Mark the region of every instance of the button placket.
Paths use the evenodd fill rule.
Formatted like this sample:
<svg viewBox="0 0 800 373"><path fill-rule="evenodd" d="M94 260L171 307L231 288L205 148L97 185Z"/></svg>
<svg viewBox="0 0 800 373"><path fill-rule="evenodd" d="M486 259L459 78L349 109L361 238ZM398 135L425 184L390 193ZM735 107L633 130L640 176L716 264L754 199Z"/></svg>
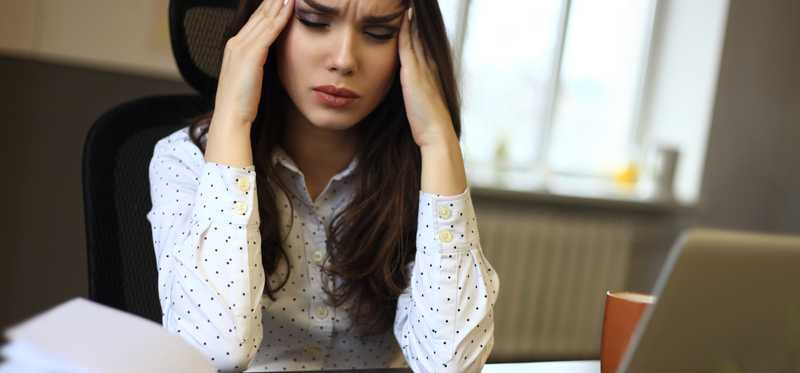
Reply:
<svg viewBox="0 0 800 373"><path fill-rule="evenodd" d="M312 306L310 310L312 314L312 321L316 326L317 330L322 330L328 333L333 333L333 321L332 323L333 315L333 311L328 305L324 304L318 295L317 301L312 303Z"/></svg>
<svg viewBox="0 0 800 373"><path fill-rule="evenodd" d="M324 276L321 266L326 256L326 233L323 228L324 226L323 221L319 219L313 206L303 210L306 222L303 233L306 244L305 248L310 291L309 298L313 295L317 297L309 299L309 305L308 311L312 321L320 331L331 332L331 317L332 312L323 300L325 296L322 290Z"/></svg>
<svg viewBox="0 0 800 373"><path fill-rule="evenodd" d="M307 220L305 236L309 238L308 242L311 244L307 248L307 254L313 263L322 264L326 256L326 234L324 222L318 218L313 220ZM311 211L308 213L312 214L315 213Z"/></svg>
<svg viewBox="0 0 800 373"><path fill-rule="evenodd" d="M319 264L322 264L325 258L325 252L321 249L317 249L312 255L312 259L315 263Z"/></svg>
<svg viewBox="0 0 800 373"><path fill-rule="evenodd" d="M318 345L314 344L309 344L304 347L304 352L309 355L316 358L319 358L321 354L321 349Z"/></svg>
<svg viewBox="0 0 800 373"><path fill-rule="evenodd" d="M315 311L315 315L321 319L326 319L329 313L329 311L327 307L325 306L318 306Z"/></svg>

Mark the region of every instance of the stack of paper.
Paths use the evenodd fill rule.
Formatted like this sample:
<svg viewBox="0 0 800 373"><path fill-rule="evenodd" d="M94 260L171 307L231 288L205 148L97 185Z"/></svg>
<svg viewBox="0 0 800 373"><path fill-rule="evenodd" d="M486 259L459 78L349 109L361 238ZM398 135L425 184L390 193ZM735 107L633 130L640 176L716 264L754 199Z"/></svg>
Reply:
<svg viewBox="0 0 800 373"><path fill-rule="evenodd" d="M6 330L5 334L9 342L0 351L6 360L0 367L0 373L19 372L57 372L62 373L83 372L87 373L104 372L167 372L171 373L187 371L212 373L217 371L201 352L176 335L169 333L158 323L81 298L74 298Z"/></svg>

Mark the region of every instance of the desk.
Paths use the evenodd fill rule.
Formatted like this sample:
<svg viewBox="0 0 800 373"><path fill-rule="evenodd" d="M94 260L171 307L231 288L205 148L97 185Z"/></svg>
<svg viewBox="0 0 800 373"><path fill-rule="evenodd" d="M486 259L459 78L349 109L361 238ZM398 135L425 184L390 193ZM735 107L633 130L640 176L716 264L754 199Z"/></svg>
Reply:
<svg viewBox="0 0 800 373"><path fill-rule="evenodd" d="M482 373L600 373L600 364L599 360L589 360L587 361L569 361L547 362L516 363L498 364L487 364L482 371Z"/></svg>
<svg viewBox="0 0 800 373"><path fill-rule="evenodd" d="M481 373L600 373L600 364L599 360L588 360L586 361L568 361L546 362L505 363L501 364L486 364ZM392 369L380 369L358 370L354 371L350 370L327 370L324 372L333 373L342 373L346 372L365 373L412 373L409 369L394 368ZM315 373L319 371L295 371L285 373Z"/></svg>

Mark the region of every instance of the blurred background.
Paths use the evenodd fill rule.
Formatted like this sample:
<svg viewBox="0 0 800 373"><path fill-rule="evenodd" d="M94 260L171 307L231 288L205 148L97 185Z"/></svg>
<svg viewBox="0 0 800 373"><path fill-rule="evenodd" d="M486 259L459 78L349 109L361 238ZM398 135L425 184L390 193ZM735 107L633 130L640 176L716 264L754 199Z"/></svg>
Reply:
<svg viewBox="0 0 800 373"><path fill-rule="evenodd" d="M440 0L459 74L463 99L463 146L484 249L502 279L502 291L496 307L496 344L490 361L598 358L604 294L606 290L651 291L665 256L683 229L698 226L800 235L800 169L797 152L800 131L800 0ZM0 266L4 298L0 312L1 329L75 296L87 296L87 262L81 182L81 157L86 134L99 115L121 103L150 95L194 93L177 71L171 49L167 16L168 0L1 0L0 5L0 115L5 133L0 141L7 172L2 187L4 253Z"/></svg>

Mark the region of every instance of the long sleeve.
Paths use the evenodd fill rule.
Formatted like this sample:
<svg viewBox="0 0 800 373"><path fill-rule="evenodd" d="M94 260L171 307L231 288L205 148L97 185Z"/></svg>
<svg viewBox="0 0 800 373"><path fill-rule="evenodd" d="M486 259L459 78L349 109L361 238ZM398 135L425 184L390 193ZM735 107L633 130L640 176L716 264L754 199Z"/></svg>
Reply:
<svg viewBox="0 0 800 373"><path fill-rule="evenodd" d="M242 168L205 161L197 147L187 139L164 138L157 143L149 167L152 208L146 215L151 225L158 270L158 290L165 328L179 335L206 354L213 365L222 371L242 371L251 363L262 341L261 302L264 285L264 273L261 263L260 237L254 166Z"/></svg>
<svg viewBox="0 0 800 373"><path fill-rule="evenodd" d="M394 328L394 334L411 369L416 372L480 372L488 358L494 343L493 309L499 290L499 277L483 254L480 244L477 222L468 186L460 195L449 196L420 192L416 258L410 265L412 269L410 285L399 298Z"/></svg>

